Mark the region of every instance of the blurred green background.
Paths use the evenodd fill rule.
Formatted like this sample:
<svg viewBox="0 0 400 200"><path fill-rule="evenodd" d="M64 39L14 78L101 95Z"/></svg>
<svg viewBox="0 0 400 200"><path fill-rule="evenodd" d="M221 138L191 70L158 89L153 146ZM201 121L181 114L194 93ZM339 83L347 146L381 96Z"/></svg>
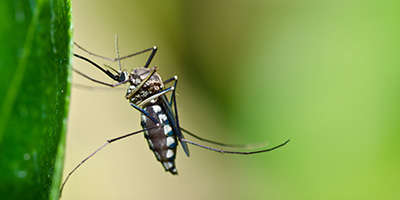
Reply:
<svg viewBox="0 0 400 200"><path fill-rule="evenodd" d="M201 136L229 143L250 143L266 141L271 145L277 145L290 138L291 142L283 148L265 154L249 156L222 155L191 146L191 157L187 158L179 149L177 160L179 176L172 176L164 171L149 149L141 134L111 145L89 161L73 175L65 189L63 199L282 199L400 199L399 121L400 115L399 101L400 3L396 1L295 1L226 0L218 1L131 1L125 0L105 1L73 0L74 41L95 53L115 58L114 35L119 34L121 56L156 45L159 50L152 64L159 67L159 72L165 79L177 74L179 78L178 89L178 102L181 125ZM125 91L120 89L83 90L75 87L72 91L65 174L108 139L140 129L139 113L132 109L124 98ZM100 80L109 80L86 63L75 59L75 68ZM147 56L139 56L122 62L125 69L143 66ZM74 73L73 83L97 86ZM88 56L98 63L110 63ZM75 48L75 52L85 55L82 51Z"/></svg>

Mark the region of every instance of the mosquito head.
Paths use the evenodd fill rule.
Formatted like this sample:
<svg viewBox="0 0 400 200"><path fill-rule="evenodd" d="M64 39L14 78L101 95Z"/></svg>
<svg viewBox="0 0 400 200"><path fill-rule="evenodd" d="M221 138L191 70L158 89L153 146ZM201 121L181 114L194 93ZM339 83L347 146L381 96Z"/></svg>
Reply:
<svg viewBox="0 0 400 200"><path fill-rule="evenodd" d="M131 86L128 88L126 98L132 103L136 104L136 105L155 94L163 90L164 85L160 75L156 72L157 68L155 67L151 69L145 68L141 67L143 68L137 68L132 71L130 77L131 75Z"/></svg>
<svg viewBox="0 0 400 200"><path fill-rule="evenodd" d="M117 77L116 81L121 82L127 82L130 77L130 76L129 72L125 71L122 71L117 74L119 75L116 75L116 79Z"/></svg>

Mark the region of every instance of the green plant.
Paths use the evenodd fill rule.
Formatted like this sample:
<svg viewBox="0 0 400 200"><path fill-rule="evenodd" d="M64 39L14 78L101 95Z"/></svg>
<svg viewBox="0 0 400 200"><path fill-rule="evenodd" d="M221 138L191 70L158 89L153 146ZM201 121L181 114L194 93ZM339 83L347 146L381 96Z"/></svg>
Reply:
<svg viewBox="0 0 400 200"><path fill-rule="evenodd" d="M66 123L69 100L72 36L70 10L70 4L69 0L13 1L9 0L1 2L0 11L0 148L0 195L2 199L57 199L61 180L64 154Z"/></svg>

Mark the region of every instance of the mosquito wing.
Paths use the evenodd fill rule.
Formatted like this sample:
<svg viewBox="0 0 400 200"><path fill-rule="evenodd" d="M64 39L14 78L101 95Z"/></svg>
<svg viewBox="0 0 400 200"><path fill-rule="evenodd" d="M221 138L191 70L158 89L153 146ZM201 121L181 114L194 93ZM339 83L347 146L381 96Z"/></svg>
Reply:
<svg viewBox="0 0 400 200"><path fill-rule="evenodd" d="M169 103L168 100L165 95L162 95L160 98L162 102L162 106L164 107L166 113L171 126L174 132L177 136L180 142L185 153L189 158L190 155L189 150L187 144L180 139L184 139L184 137L181 131L181 129L179 125L179 121L176 113L173 112ZM176 106L175 103L174 106Z"/></svg>

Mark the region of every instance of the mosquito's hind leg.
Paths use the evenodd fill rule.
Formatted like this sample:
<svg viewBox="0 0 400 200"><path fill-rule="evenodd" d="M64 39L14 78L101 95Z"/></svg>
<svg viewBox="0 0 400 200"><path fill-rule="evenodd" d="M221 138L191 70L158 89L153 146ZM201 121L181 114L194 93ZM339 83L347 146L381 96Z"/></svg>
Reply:
<svg viewBox="0 0 400 200"><path fill-rule="evenodd" d="M173 81L174 81L174 86L172 86L176 89L174 91L173 89L170 99L169 106L172 106L172 104L175 98L175 94L177 86L178 78L178 76L174 76L170 78L163 82L164 85L169 83Z"/></svg>
<svg viewBox="0 0 400 200"><path fill-rule="evenodd" d="M214 148L199 144L196 143L185 139L184 138L180 138L181 141L197 146L203 148L213 151L221 153L234 154L240 154L245 155L261 153L271 151L278 148L283 146L287 144L290 140L288 140L281 144L271 148L262 150L252 151L243 152L235 151L228 151Z"/></svg>
<svg viewBox="0 0 400 200"><path fill-rule="evenodd" d="M163 82L166 84L170 82L175 81L173 87L175 88L172 93L171 95L170 102L166 102L168 103L172 113L172 107L171 109L172 103L174 107L173 112L176 114L174 115L177 127L177 136L179 139L183 149L185 153L189 158L190 155L189 150L187 145L184 141L180 140L185 138L184 137L181 131L181 128L179 122L177 106L176 101L176 90L178 78L179 77L175 76Z"/></svg>

